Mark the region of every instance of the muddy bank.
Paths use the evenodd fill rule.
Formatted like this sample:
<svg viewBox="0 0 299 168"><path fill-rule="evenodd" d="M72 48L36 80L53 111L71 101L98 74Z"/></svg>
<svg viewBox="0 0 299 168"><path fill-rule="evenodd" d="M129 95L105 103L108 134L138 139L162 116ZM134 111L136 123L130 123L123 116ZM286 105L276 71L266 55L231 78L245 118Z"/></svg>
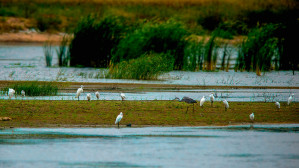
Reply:
<svg viewBox="0 0 299 168"><path fill-rule="evenodd" d="M71 127L80 127L115 126L114 122L117 115L122 111L124 116L121 122L122 127L130 124L133 126L194 126L219 125L250 124L249 116L253 111L255 115L255 122L260 124L275 123L299 123L299 103L292 103L289 107L285 103L281 103L281 108L277 109L274 103L231 102L228 110L226 112L222 102L214 102L213 106L207 101L202 109L199 105L199 103L195 104L193 109L193 105L187 104L183 102L173 101L90 101L49 101L33 100L27 101L15 100L11 101L7 100L0 100L1 107L0 112L0 117L10 117L11 121L0 121L0 127Z"/></svg>

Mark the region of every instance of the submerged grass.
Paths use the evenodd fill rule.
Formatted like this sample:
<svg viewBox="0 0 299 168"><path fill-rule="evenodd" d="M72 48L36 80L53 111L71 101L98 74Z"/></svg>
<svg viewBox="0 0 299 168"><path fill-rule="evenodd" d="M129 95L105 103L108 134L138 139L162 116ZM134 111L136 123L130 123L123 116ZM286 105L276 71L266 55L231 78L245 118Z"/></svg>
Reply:
<svg viewBox="0 0 299 168"><path fill-rule="evenodd" d="M16 94L21 95L21 91L24 90L26 95L29 96L50 96L57 95L59 87L57 86L59 85L49 82L45 83L35 82L27 82L23 83L19 82L20 83L15 83L1 89L5 93L7 93L9 88L13 88L16 92Z"/></svg>
<svg viewBox="0 0 299 168"><path fill-rule="evenodd" d="M0 117L8 116L13 120L0 122L0 127L59 127L64 126L68 127L85 126L105 126L114 125L115 119L120 112L125 113L120 125L132 124L132 126L144 126L148 125L165 126L190 126L213 125L250 124L249 113L255 112L255 123L299 123L299 103L293 103L288 107L285 102L281 103L281 109L276 109L274 103L248 102L230 102L230 107L226 112L222 102L214 102L214 107L211 107L208 101L202 109L199 104L195 104L195 111L193 114L191 105L185 103L174 101L90 101L54 101L36 100L24 101L18 100L14 101L4 100L0 100ZM189 111L185 113L187 106L190 106Z"/></svg>

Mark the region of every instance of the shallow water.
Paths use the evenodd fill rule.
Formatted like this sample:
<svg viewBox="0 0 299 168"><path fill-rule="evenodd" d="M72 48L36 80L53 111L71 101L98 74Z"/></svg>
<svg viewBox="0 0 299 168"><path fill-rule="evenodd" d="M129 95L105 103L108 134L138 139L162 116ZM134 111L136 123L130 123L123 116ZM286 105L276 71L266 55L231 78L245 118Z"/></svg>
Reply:
<svg viewBox="0 0 299 168"><path fill-rule="evenodd" d="M156 127L134 128L29 128L5 129L0 130L0 167L91 167L291 167L298 167L299 161L299 124L291 125L255 125L251 128L249 125L241 126L217 127Z"/></svg>
<svg viewBox="0 0 299 168"><path fill-rule="evenodd" d="M200 100L204 95L209 101L209 95L213 92L215 95L215 101L221 101L225 99L230 102L230 101L245 102L275 102L277 101L282 102L286 102L291 93L295 93L294 97L293 102L298 102L299 98L299 89L231 89L227 90L223 89L215 90L208 89L204 90L178 90L154 92L125 92L126 100L174 100L176 96L181 99L185 96L189 97L196 100ZM75 97L77 93L60 93L56 96L41 96L29 97L27 96L24 98L19 95L11 99L24 100L79 100ZM121 100L120 94L113 92L100 92L100 100ZM0 92L0 99L10 99L6 93ZM86 94L90 92L85 92L80 95L80 100L87 100ZM91 93L91 101L96 101L97 99L95 93Z"/></svg>

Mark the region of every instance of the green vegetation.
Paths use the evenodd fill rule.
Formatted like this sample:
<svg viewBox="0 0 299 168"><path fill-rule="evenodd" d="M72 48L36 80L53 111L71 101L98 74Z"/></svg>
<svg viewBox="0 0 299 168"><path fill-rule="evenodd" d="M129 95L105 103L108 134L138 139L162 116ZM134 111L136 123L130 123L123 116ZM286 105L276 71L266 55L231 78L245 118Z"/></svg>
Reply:
<svg viewBox="0 0 299 168"><path fill-rule="evenodd" d="M68 46L69 38L68 40L67 36L64 36L58 49L56 49L56 51L58 59L58 65L61 66L68 66L70 58L69 49L68 51Z"/></svg>
<svg viewBox="0 0 299 168"><path fill-rule="evenodd" d="M46 42L43 47L44 54L46 62L46 66L48 67L52 66L53 52L52 45L50 44L52 43Z"/></svg>
<svg viewBox="0 0 299 168"><path fill-rule="evenodd" d="M21 91L24 90L26 95L29 96L50 96L57 95L58 91L58 85L55 84L50 82L45 83L37 82L27 82L23 83L21 82L17 82L19 83L15 83L1 89L5 93L7 93L9 88L11 88L15 90L16 92L16 94L21 95Z"/></svg>
<svg viewBox="0 0 299 168"><path fill-rule="evenodd" d="M103 19L99 21L96 16L89 15L88 17L82 19L78 25L74 33L74 37L71 42L69 52L70 50L70 56L71 60L70 61L71 66L79 66L81 65L91 67L108 67L111 57L111 51L118 43L121 37L122 33L125 29L122 24L120 18L114 17L108 17Z"/></svg>
<svg viewBox="0 0 299 168"><path fill-rule="evenodd" d="M286 103L281 103L281 108L278 111L274 103L231 102L230 107L226 112L222 102L214 102L214 107L210 106L209 102L206 102L203 109L196 103L194 114L190 105L182 102L174 101L89 101L68 101L20 100L0 100L0 117L11 117L12 121L0 121L0 127L56 127L97 126L114 126L116 116L122 111L124 116L120 124L125 125L130 123L134 126L192 126L215 125L250 124L249 114L254 112L255 116L255 122L260 124L267 123L299 123L298 110L299 103L292 103L291 106L287 106ZM187 106L190 106L189 111L185 114Z"/></svg>
<svg viewBox="0 0 299 168"><path fill-rule="evenodd" d="M132 59L128 61L123 61L115 65L110 67L110 77L114 78L129 79L157 79L158 75L159 75L163 72L167 72L172 70L173 68L174 63L173 59L166 58L171 56L167 55L161 54L147 54L142 56L135 59Z"/></svg>

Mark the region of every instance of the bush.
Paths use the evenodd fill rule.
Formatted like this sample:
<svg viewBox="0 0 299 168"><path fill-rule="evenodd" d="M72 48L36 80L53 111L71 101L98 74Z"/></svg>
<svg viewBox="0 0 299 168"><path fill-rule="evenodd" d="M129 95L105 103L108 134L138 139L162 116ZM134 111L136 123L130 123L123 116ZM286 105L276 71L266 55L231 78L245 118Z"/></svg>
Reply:
<svg viewBox="0 0 299 168"><path fill-rule="evenodd" d="M89 67L101 67L105 68L109 65L111 57L111 51L118 43L122 36L122 34L126 28L122 21L120 17L107 17L99 21L98 21L96 16L89 15L88 17L82 19L78 25L74 33L74 37L70 45L70 54L71 60L70 62L71 66L77 66L81 65Z"/></svg>
<svg viewBox="0 0 299 168"><path fill-rule="evenodd" d="M51 30L60 30L60 28L62 21L60 18L60 17L49 15L45 15L43 16L38 16L36 19L37 23L37 27L40 31L44 32L42 31Z"/></svg>
<svg viewBox="0 0 299 168"><path fill-rule="evenodd" d="M114 66L110 66L109 73L112 78L129 79L157 79L158 75L159 75L164 72L171 71L173 68L173 63L174 63L173 59L169 59L169 55L161 54L155 54L157 53L153 54L144 55L138 58L129 60L130 61L123 61L119 63Z"/></svg>
<svg viewBox="0 0 299 168"><path fill-rule="evenodd" d="M127 61L131 59L135 59L146 53L152 52L159 53L169 53L173 56L174 60L174 69L182 69L184 53L184 49L187 43L186 38L188 34L184 27L179 23L172 20L168 20L168 21L164 23L150 22L145 24L142 28L138 29L121 40L116 49L113 53L112 60L113 63L118 63L123 61Z"/></svg>

